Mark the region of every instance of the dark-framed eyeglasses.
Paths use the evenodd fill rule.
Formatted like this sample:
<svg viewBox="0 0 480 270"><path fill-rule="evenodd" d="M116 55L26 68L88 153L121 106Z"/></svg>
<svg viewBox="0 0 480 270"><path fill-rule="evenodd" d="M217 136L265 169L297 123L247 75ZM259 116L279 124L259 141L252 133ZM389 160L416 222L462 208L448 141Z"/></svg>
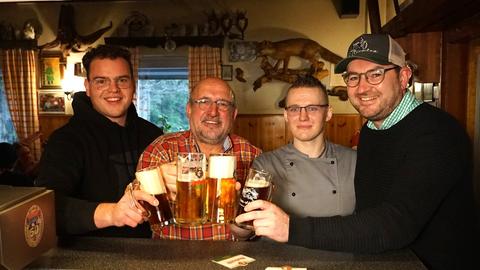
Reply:
<svg viewBox="0 0 480 270"><path fill-rule="evenodd" d="M363 73L347 72L343 73L342 76L347 86L351 87L355 87L359 85L360 81L362 75L365 75L366 81L371 84L374 85L380 84L384 80L385 76L385 74L387 71L399 68L400 67L395 66L394 67L386 68L378 68L370 70L367 71Z"/></svg>
<svg viewBox="0 0 480 270"><path fill-rule="evenodd" d="M202 99L191 100L192 103L198 105L199 109L204 111L209 109L212 105L214 102L216 105L218 110L221 111L227 111L234 107L233 103L229 101L220 99L215 101L210 100L212 99L206 98L200 98Z"/></svg>
<svg viewBox="0 0 480 270"><path fill-rule="evenodd" d="M329 106L329 104L312 104L310 105L304 106L292 105L284 108L287 112L287 114L294 116L300 114L302 109L305 109L306 112L310 114L314 114L319 112L322 108L325 108Z"/></svg>
<svg viewBox="0 0 480 270"><path fill-rule="evenodd" d="M94 88L98 89L99 90L104 90L108 89L111 85L112 81L112 79L105 77L97 77L93 79L92 78L91 82ZM132 82L131 78L127 76L121 76L123 77L114 78L113 81L114 81L116 86L121 89L126 89L130 87Z"/></svg>

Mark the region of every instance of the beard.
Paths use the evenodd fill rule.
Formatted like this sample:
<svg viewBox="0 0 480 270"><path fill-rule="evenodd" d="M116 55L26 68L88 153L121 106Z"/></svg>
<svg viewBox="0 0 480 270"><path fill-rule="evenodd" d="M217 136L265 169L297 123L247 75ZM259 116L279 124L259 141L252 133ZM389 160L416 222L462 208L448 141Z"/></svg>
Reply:
<svg viewBox="0 0 480 270"><path fill-rule="evenodd" d="M232 127L231 123L229 126L224 126L222 121L219 117L215 117L211 118L205 117L201 122L199 126L194 128L194 132L196 136L197 140L203 143L214 145L223 144L224 140L228 135ZM212 122L218 123L215 126L211 127L207 125Z"/></svg>

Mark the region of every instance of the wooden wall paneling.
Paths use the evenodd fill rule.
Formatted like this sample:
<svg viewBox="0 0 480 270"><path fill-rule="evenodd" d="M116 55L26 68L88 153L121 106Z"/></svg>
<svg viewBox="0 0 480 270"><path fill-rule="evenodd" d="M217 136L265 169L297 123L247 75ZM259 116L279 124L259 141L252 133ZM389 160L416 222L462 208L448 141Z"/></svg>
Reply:
<svg viewBox="0 0 480 270"><path fill-rule="evenodd" d="M445 42L444 41L442 51L443 49L441 93L441 108L448 112L452 115L461 123L464 128L466 127L466 114L468 90L468 67L469 45L468 43L456 43L454 44Z"/></svg>
<svg viewBox="0 0 480 270"><path fill-rule="evenodd" d="M422 82L440 82L441 70L441 59L442 37L442 32L428 32L426 33L413 33L409 34L404 37L398 38L396 40L404 49L407 54L407 59L418 65L418 70L416 76L416 80Z"/></svg>
<svg viewBox="0 0 480 270"><path fill-rule="evenodd" d="M475 196L477 205L477 216L480 217L480 121L479 112L480 104L477 104L478 99L477 97L480 93L477 93L477 84L480 79L477 72L480 67L478 62L480 58L480 38L471 41L470 47L469 66L468 100L467 113L467 132L472 140L473 150L473 159L474 157L473 166L474 170L473 175Z"/></svg>
<svg viewBox="0 0 480 270"><path fill-rule="evenodd" d="M286 125L283 115L274 115L272 116L264 116L260 117L259 122L260 126L260 147L266 151L270 151L279 148L287 143L285 135Z"/></svg>
<svg viewBox="0 0 480 270"><path fill-rule="evenodd" d="M479 107L476 103L477 89L477 82L480 78L477 78L478 62L480 58L480 38L471 41L469 47L470 45L470 52L468 62L468 91L467 96L466 119L466 129L469 136L473 142L475 133L475 119L479 112L476 112L476 108ZM480 131L480 126L477 127L477 131Z"/></svg>
<svg viewBox="0 0 480 270"><path fill-rule="evenodd" d="M237 115L233 129L233 133L236 134L245 138L251 143L256 146L259 146L260 141L259 136L257 133L257 118L253 116L249 115Z"/></svg>
<svg viewBox="0 0 480 270"><path fill-rule="evenodd" d="M277 115L238 115L234 125L233 132L247 139L253 144L261 148L265 151L271 151L288 143L294 141L287 124L285 122L282 114ZM364 121L360 115L356 114L334 114L332 118L326 125L326 138L335 143L350 147L350 141L352 137L361 127Z"/></svg>
<svg viewBox="0 0 480 270"><path fill-rule="evenodd" d="M354 134L361 129L363 122L362 117L357 114L334 114L331 120L328 122L326 132L326 138L330 141L334 143L350 147L350 142Z"/></svg>
<svg viewBox="0 0 480 270"><path fill-rule="evenodd" d="M64 114L54 115L55 114L48 115L40 114L39 117L40 132L42 133L42 140L43 142L47 141L52 132L64 125L68 122L71 116L72 115L62 115Z"/></svg>
<svg viewBox="0 0 480 270"><path fill-rule="evenodd" d="M234 125L233 133L241 136L249 140L254 145L261 148L264 151L271 151L287 143L286 138L286 129L283 115L246 115L238 115Z"/></svg>

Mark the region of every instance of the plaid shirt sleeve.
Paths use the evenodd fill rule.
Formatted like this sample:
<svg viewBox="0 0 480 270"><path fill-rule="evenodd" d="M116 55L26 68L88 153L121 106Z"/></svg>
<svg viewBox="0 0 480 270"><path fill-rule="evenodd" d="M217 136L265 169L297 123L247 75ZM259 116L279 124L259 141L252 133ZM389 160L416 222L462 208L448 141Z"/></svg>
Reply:
<svg viewBox="0 0 480 270"><path fill-rule="evenodd" d="M181 132L164 135L158 138L147 147L141 156L138 164L137 169L153 166L158 166L175 160L176 155L180 152L198 152L195 142L191 137L189 131ZM195 240L233 240L230 231L228 224L206 223L208 224L194 225L174 224L164 227L160 230L153 230L153 239ZM235 135L230 136L233 146L225 152L229 153L234 153L237 157L237 180L243 184L245 180L246 174L252 163L255 157L261 153L260 149L252 145L244 139ZM171 201L172 209L175 209L175 203Z"/></svg>

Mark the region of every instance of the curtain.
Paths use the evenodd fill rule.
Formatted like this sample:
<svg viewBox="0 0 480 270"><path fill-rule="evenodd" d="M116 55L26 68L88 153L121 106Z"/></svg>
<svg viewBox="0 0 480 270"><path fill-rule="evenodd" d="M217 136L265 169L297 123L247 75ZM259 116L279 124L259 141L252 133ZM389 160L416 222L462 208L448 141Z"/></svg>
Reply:
<svg viewBox="0 0 480 270"><path fill-rule="evenodd" d="M2 50L2 68L5 87L5 92L14 127L19 141L31 141L31 138L36 137L39 133L39 124L37 103L36 82L36 60L37 54L35 50L15 49ZM40 140L33 140L29 146L36 160L40 159L41 151L41 145Z"/></svg>
<svg viewBox="0 0 480 270"><path fill-rule="evenodd" d="M138 93L137 92L139 88L138 87L138 77L139 57L139 48L137 47L133 47L135 48L128 48L131 54L131 60L133 76L133 81L134 79L136 90L135 88L135 93L133 99L133 103L136 105Z"/></svg>
<svg viewBox="0 0 480 270"><path fill-rule="evenodd" d="M199 81L208 77L221 77L221 48L213 48L206 46L202 47L189 47L188 56L189 80L189 87L191 91Z"/></svg>

